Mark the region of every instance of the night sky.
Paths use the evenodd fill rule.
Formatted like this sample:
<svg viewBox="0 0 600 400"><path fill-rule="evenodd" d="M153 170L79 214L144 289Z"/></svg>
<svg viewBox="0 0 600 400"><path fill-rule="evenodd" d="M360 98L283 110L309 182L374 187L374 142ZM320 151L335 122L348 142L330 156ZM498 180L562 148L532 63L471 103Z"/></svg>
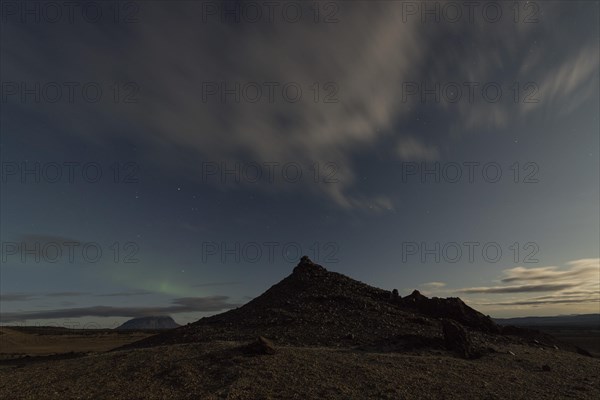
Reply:
<svg viewBox="0 0 600 400"><path fill-rule="evenodd" d="M68 2L0 2L1 159L0 228L2 251L0 275L1 323L111 328L135 316L170 314L181 325L243 304L289 274L303 254L329 269L404 295L417 288L428 296L459 296L473 307L494 317L600 312L599 5L595 2L474 2L468 7L458 3L384 1L312 2L96 1L68 7Z"/></svg>

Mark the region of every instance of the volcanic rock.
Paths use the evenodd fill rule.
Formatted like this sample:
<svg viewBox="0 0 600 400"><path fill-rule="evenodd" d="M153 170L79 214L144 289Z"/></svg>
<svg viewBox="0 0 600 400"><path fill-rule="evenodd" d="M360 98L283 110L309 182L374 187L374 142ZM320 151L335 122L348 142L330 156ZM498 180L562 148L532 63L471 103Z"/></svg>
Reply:
<svg viewBox="0 0 600 400"><path fill-rule="evenodd" d="M500 329L489 316L486 316L468 306L459 298L446 298L444 299L435 297L429 298L421 294L418 290L414 290L412 294L401 299L400 304L408 308L414 309L420 313L433 317L440 318L449 318L459 322L464 325L483 332L494 333L499 333Z"/></svg>
<svg viewBox="0 0 600 400"><path fill-rule="evenodd" d="M306 278L312 277L321 276L327 273L327 270L323 267L319 265L312 262L308 256L303 256L300 261L298 265L294 268L293 273L300 277L308 277Z"/></svg>
<svg viewBox="0 0 600 400"><path fill-rule="evenodd" d="M453 320L445 319L442 320L444 340L445 345L448 350L454 351L464 358L469 358L474 354L468 334L462 326Z"/></svg>
<svg viewBox="0 0 600 400"><path fill-rule="evenodd" d="M147 338L126 347L137 347L218 340L233 341L251 341L260 336L272 338L282 345L303 346L325 346L336 347L373 346L390 340L402 344L401 348L413 348L430 345L443 348L442 318L454 320L458 326L464 325L479 335L488 334L497 330L493 321L469 307L459 299L430 299L416 291L410 295L393 301L394 292L373 287L336 272L332 272L313 262L307 256L302 258L291 274L243 306L214 316L204 318L187 326ZM462 343L459 338L454 338L453 349Z"/></svg>

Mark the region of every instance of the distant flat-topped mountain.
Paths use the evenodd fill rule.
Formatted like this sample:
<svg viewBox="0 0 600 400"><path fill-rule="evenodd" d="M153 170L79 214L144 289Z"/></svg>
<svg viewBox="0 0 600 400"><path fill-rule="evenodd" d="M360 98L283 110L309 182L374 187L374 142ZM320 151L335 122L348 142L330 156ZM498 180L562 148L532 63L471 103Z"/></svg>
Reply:
<svg viewBox="0 0 600 400"><path fill-rule="evenodd" d="M176 328L180 326L169 316L151 316L145 317L135 318L127 321L115 329L119 330L140 330L171 329Z"/></svg>
<svg viewBox="0 0 600 400"><path fill-rule="evenodd" d="M369 345L386 341L438 344L443 341L443 325L445 320L452 320L471 331L488 334L499 333L500 329L491 319L468 306L458 298L427 298L416 291L403 298L395 291L376 288L350 278L339 273L328 271L323 267L304 256L290 275L256 298L241 307L214 316L203 318L192 324L145 339L132 345L136 347L217 340L244 341L263 335L279 343L304 346L342 346Z"/></svg>

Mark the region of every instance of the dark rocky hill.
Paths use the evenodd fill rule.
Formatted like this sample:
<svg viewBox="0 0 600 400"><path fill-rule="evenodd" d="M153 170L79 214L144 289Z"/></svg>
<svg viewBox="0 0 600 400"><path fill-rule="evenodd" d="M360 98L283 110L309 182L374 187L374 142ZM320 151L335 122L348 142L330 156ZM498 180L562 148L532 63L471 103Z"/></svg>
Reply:
<svg viewBox="0 0 600 400"><path fill-rule="evenodd" d="M394 292L377 288L328 270L304 257L290 275L256 298L241 307L214 316L203 318L192 324L142 340L127 347L144 347L169 344L222 340L244 341L263 336L273 340L278 344L309 346L391 346L397 348L444 347L443 321L448 319L457 322L460 327L466 328L474 338L499 332L500 328L489 318L468 306L458 298L427 298L416 291L403 298Z"/></svg>
<svg viewBox="0 0 600 400"><path fill-rule="evenodd" d="M150 316L148 317L141 317L132 319L127 321L115 329L120 330L145 330L168 329L172 329L180 327L170 316Z"/></svg>

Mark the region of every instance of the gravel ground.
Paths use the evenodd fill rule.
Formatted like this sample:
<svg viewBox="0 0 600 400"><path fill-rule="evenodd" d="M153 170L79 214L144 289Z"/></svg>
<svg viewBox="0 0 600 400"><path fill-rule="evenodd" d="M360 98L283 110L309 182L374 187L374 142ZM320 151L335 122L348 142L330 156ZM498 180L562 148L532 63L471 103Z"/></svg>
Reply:
<svg viewBox="0 0 600 400"><path fill-rule="evenodd" d="M30 361L0 367L0 399L307 399L545 399L561 398L600 399L600 360L560 350L539 348L525 345L505 345L479 359L469 360L457 358L444 351L431 351L404 353L382 353L326 347L278 347L275 355L246 355L239 350L240 342L215 342L184 344L93 354L73 359L34 362Z"/></svg>

